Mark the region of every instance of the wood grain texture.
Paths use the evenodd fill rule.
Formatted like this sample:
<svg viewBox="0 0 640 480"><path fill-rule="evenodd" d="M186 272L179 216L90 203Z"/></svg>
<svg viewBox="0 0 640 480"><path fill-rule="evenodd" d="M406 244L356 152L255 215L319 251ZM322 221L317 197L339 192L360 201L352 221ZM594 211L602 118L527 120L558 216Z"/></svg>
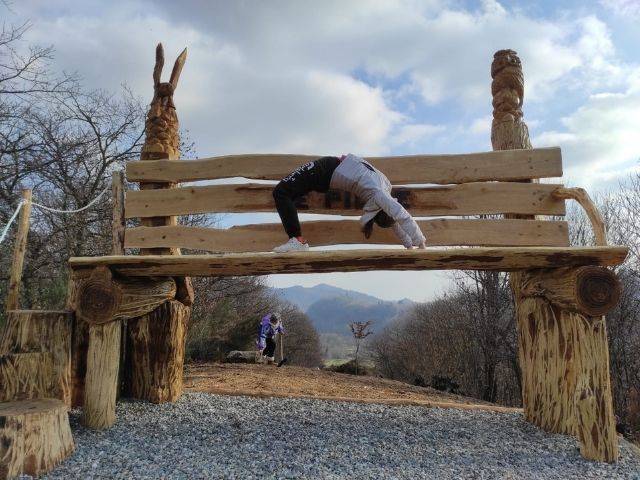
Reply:
<svg viewBox="0 0 640 480"><path fill-rule="evenodd" d="M4 329L0 337L0 354L22 354L34 352L47 352L51 354L51 366L54 384L46 396L63 400L67 405L71 405L71 344L73 328L73 313L69 311L40 311L18 310L8 312ZM27 376L35 375L39 372L35 370L26 372Z"/></svg>
<svg viewBox="0 0 640 480"><path fill-rule="evenodd" d="M115 422L115 409L118 385L118 377L120 354L121 330L120 322L113 322L100 325L90 325L89 330L89 342L84 393L83 423L87 427L100 430L112 426Z"/></svg>
<svg viewBox="0 0 640 480"><path fill-rule="evenodd" d="M22 192L22 199L24 203L21 209L18 225L18 230L16 235L12 260L9 274L10 276L7 297L5 307L6 311L19 309L20 299L20 289L23 270L24 258L26 251L28 233L29 231L30 221L32 190L25 188Z"/></svg>
<svg viewBox="0 0 640 480"><path fill-rule="evenodd" d="M591 223L594 234L596 245L602 246L607 245L607 235L605 223L600 213L592 200L584 188L560 188L553 193L556 198L567 199L572 199L578 202L584 210Z"/></svg>
<svg viewBox="0 0 640 480"><path fill-rule="evenodd" d="M605 267L585 266L576 268L560 268L527 272L523 281L522 295L543 297L556 306L563 309L591 316L600 316L605 314L617 305L622 289L620 282L615 274Z"/></svg>
<svg viewBox="0 0 640 480"><path fill-rule="evenodd" d="M100 265L108 265L111 269L124 275L133 276L177 275L206 276L261 275L283 273L314 273L348 271L393 270L450 270L455 269L508 271L535 268L592 265L617 265L623 262L628 252L628 247L513 247L491 248L465 248L413 250L400 249L311 251L280 254L276 253L241 253L177 256L129 256L73 257L69 260L70 267L80 276Z"/></svg>
<svg viewBox="0 0 640 480"><path fill-rule="evenodd" d="M557 221L495 220L491 219L431 219L417 222L427 239L427 246L569 246L567 222ZM169 227L138 227L127 230L125 240L126 248L146 248L174 246L183 248L216 252L266 252L287 240L287 236L280 224L254 224L222 229L183 226ZM360 222L353 220L341 220L339 221L311 221L302 223L302 232L311 246L322 246L346 244L398 244L399 240L390 229L375 228L370 239L365 239L361 231Z"/></svg>
<svg viewBox="0 0 640 480"><path fill-rule="evenodd" d="M366 159L382 172L394 183L422 183L443 184L472 182L492 180L513 181L535 178L562 177L562 162L560 148L543 148L523 152L519 150L449 155L421 155L386 157L367 157ZM126 174L129 181L178 182L237 177L243 177L256 179L279 180L283 178L299 166L323 156L320 155L251 154L215 157L196 160L188 160L177 163L164 160L127 163Z"/></svg>
<svg viewBox="0 0 640 480"><path fill-rule="evenodd" d="M186 334L190 308L178 301L172 300L160 306L152 312L128 322L129 331L127 348L129 363L126 368L125 387L126 394L131 397L146 400L154 403L171 402L175 401L181 396L183 389L183 372Z"/></svg>
<svg viewBox="0 0 640 480"><path fill-rule="evenodd" d="M86 375L87 361L87 354L89 346L89 323L81 319L76 314L74 325L71 349L71 403L73 407L78 407L84 405L84 388Z"/></svg>
<svg viewBox="0 0 640 480"><path fill-rule="evenodd" d="M553 192L560 186L547 184L530 184L503 182L479 182L451 186L429 187L396 187L391 194L414 216L446 215L451 216L513 213L555 215L565 215L564 201L554 197ZM128 191L125 202L125 214L127 218L193 214L198 213L276 211L272 194L273 186L262 184L233 184L187 187L159 190ZM320 213L350 215L362 215L362 204L351 194L340 191L331 191L326 194L313 192L297 200L296 204L300 213Z"/></svg>
<svg viewBox="0 0 640 480"><path fill-rule="evenodd" d="M144 279L114 278L107 266L100 266L93 271L90 277L80 282L77 293L76 312L79 318L91 324L101 324L111 322L115 320L125 320L141 316L151 311L168 300L175 298L176 292L176 283L173 278L154 278Z"/></svg>
<svg viewBox="0 0 640 480"><path fill-rule="evenodd" d="M580 451L583 457L592 460L612 463L618 461L619 447L611 389L608 345L606 323L604 316L594 317L583 316L573 313L570 324L575 332L575 336L578 340L575 347L581 360L577 374L577 383L574 396L576 417L575 433L580 443Z"/></svg>
<svg viewBox="0 0 640 480"><path fill-rule="evenodd" d="M6 354L0 356L0 402L24 400L43 398L60 398L62 394L59 381L53 367L53 355L49 352L27 352L29 353Z"/></svg>
<svg viewBox="0 0 640 480"><path fill-rule="evenodd" d="M542 297L522 297L517 305L518 322L519 351L523 368L523 400L525 419L548 432L575 435L579 439L582 456L592 460L614 462L618 456L618 446L612 402L609 374L609 360L604 317L590 317L556 307Z"/></svg>
<svg viewBox="0 0 640 480"><path fill-rule="evenodd" d="M36 477L51 470L59 463L70 455L74 449L74 444L70 427L66 405L62 401L55 399L40 399L27 401L0 403L0 479L16 478L22 474Z"/></svg>
<svg viewBox="0 0 640 480"><path fill-rule="evenodd" d="M112 254L116 255L120 255L124 254L124 247L125 223L124 208L125 188L124 171L117 171L112 173L112 203L113 207L112 226Z"/></svg>

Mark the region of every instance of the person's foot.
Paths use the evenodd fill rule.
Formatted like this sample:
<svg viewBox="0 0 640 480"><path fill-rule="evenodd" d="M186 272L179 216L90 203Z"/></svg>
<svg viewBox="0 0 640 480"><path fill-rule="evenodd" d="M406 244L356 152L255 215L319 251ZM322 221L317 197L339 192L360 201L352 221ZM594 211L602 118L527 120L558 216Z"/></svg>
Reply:
<svg viewBox="0 0 640 480"><path fill-rule="evenodd" d="M297 251L305 251L309 250L309 244L300 242L297 238L290 238L288 242L274 248L272 252L281 253Z"/></svg>

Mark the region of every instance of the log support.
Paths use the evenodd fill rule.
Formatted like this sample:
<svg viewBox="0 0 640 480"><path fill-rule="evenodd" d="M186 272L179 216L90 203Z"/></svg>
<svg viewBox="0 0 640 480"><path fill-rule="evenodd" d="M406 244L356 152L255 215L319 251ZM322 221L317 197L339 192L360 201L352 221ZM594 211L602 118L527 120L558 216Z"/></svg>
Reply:
<svg viewBox="0 0 640 480"><path fill-rule="evenodd" d="M522 373L522 396L525 418L546 431L576 435L579 439L584 458L612 462L617 461L618 449L611 395L606 327L603 315L616 304L620 293L619 284L611 272L595 267L574 268L567 269L518 271L509 274L516 308L520 366ZM501 50L496 52L491 66L493 109L491 137L493 150L531 149L528 127L523 120L524 78L521 62L514 50ZM577 200L585 209L592 223L598 245L606 245L606 232L601 217L584 191L560 188L554 194L555 198Z"/></svg>
<svg viewBox="0 0 640 480"><path fill-rule="evenodd" d="M113 275L108 267L99 267L84 276L73 278L70 305L76 310L77 322L72 344L74 397L74 404L82 403L84 407L83 421L87 426L97 429L109 428L115 421L115 406L121 383L119 372L123 345L127 352L125 375L125 392L133 397L156 402L175 401L181 395L186 329L190 308L182 302L175 300L177 293L185 303L191 303L193 294L190 283L182 278L161 277L153 278L121 278ZM123 338L122 321L127 321L126 338Z"/></svg>
<svg viewBox="0 0 640 480"><path fill-rule="evenodd" d="M104 429L113 425L115 421L115 409L118 386L118 379L120 352L121 324L117 320L108 323L89 326L89 340L84 395L84 404L83 421L86 426L96 429Z"/></svg>
<svg viewBox="0 0 640 480"><path fill-rule="evenodd" d="M157 403L177 401L183 389L183 375L184 353L187 325L191 309L178 301L172 300L165 303L152 312L129 322L127 345L128 355L125 384L125 394L131 397Z"/></svg>
<svg viewBox="0 0 640 480"><path fill-rule="evenodd" d="M579 269L536 270L522 272L517 308L520 362L522 371L523 405L526 419L546 431L574 435L579 439L581 455L591 460L615 462L618 456L618 442L616 434L609 373L609 360L605 320L602 315L614 307L619 296L619 282L610 271L594 267L583 267ZM602 312L598 315L588 315L590 309Z"/></svg>

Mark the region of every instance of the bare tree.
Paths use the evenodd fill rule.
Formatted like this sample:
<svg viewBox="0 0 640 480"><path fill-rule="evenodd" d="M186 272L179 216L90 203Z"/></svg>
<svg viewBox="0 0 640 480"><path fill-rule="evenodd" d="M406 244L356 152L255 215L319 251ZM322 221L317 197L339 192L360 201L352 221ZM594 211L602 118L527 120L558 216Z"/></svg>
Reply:
<svg viewBox="0 0 640 480"><path fill-rule="evenodd" d="M371 321L367 321L365 322L353 322L349 324L350 328L355 341L356 348L355 353L355 361L356 375L358 375L358 356L360 347L362 340L374 333L370 328L373 322Z"/></svg>

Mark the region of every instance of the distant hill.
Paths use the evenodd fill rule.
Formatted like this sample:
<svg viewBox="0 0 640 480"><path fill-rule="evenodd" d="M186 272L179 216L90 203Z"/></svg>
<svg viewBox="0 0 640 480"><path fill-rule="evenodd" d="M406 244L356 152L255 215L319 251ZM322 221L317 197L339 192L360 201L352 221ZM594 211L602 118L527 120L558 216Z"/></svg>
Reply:
<svg viewBox="0 0 640 480"><path fill-rule="evenodd" d="M349 323L356 321L374 320L373 328L375 332L382 329L400 313L414 305L411 300L405 299L398 301L385 301L373 296L324 284L312 287L305 287L297 286L273 290L279 297L297 306L308 315L319 333L332 333L342 335L350 335Z"/></svg>

